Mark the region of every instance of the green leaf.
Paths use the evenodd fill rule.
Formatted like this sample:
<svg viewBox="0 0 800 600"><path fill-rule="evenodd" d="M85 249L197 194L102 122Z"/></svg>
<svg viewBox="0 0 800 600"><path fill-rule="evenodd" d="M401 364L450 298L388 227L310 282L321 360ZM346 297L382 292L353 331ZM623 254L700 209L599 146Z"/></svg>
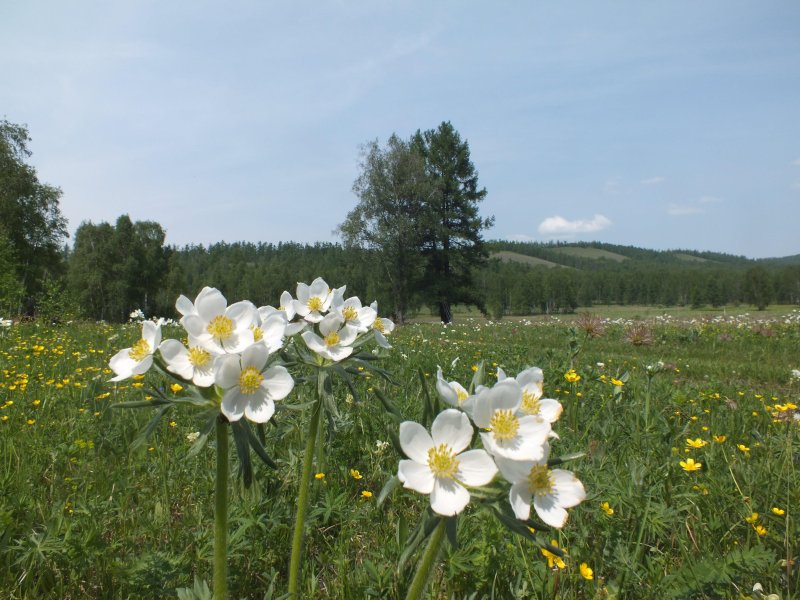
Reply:
<svg viewBox="0 0 800 600"><path fill-rule="evenodd" d="M388 496L390 494L401 485L401 482L397 476L393 476L387 480L380 492L377 501L377 505L379 508Z"/></svg>
<svg viewBox="0 0 800 600"><path fill-rule="evenodd" d="M142 430L138 434L131 444L130 449L135 450L144 445L145 445L149 437L165 413L173 406L170 402L161 407Z"/></svg>
<svg viewBox="0 0 800 600"><path fill-rule="evenodd" d="M384 407L391 418L398 424L405 420L397 407L384 395L382 391L376 388L372 388L372 392L378 399Z"/></svg>
<svg viewBox="0 0 800 600"><path fill-rule="evenodd" d="M250 446L261 460L270 467L277 470L277 464L267 453L263 445L261 437L263 436L263 424L258 424L262 436L256 435L249 423L245 421L242 425L246 430Z"/></svg>
<svg viewBox="0 0 800 600"><path fill-rule="evenodd" d="M458 515L454 515L456 516L445 518L445 529L448 540L453 550L458 550L457 535L457 531Z"/></svg>
<svg viewBox="0 0 800 600"><path fill-rule="evenodd" d="M485 361L482 360L479 364L477 369L474 374L471 382L468 391L470 395L474 394L475 390L478 386L483 384L485 380Z"/></svg>
<svg viewBox="0 0 800 600"><path fill-rule="evenodd" d="M251 486L253 477L252 466L250 455L250 445L247 431L242 420L231 422L231 429L240 463L239 474L242 478L246 489Z"/></svg>
<svg viewBox="0 0 800 600"><path fill-rule="evenodd" d="M548 467L552 467L574 460L584 457L587 454L584 452L578 452L556 457L552 457L548 460L547 465Z"/></svg>
<svg viewBox="0 0 800 600"><path fill-rule="evenodd" d="M187 459L196 456L206 445L210 433L214 428L216 421L219 417L219 413L216 409L209 412L208 418L199 432L200 434L186 455Z"/></svg>
<svg viewBox="0 0 800 600"><path fill-rule="evenodd" d="M110 408L139 408L161 406L171 404L173 401L159 398L155 398L148 400L121 402L110 405Z"/></svg>

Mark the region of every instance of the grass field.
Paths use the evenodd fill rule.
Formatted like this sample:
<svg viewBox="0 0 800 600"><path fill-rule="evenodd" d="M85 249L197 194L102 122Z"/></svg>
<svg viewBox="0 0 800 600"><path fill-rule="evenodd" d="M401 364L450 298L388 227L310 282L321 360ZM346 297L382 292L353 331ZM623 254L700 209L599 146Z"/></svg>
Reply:
<svg viewBox="0 0 800 600"><path fill-rule="evenodd" d="M567 464L587 488L587 500L573 509L563 530L539 532L542 543L554 540L567 552L562 568L549 562L535 543L512 533L487 511L471 506L458 518L458 548L446 545L428 591L431 598L750 598L755 583L784 599L798 597L800 465L800 381L791 371L800 368L800 312L782 308L747 316L698 312L594 307L597 317L506 319L493 323L461 313L456 324L416 323L394 331L393 348L383 362L398 386L365 375L355 382L360 403L345 386L334 388L339 414L327 427L326 456L315 468L302 588L306 598L401 598L413 572L414 556L397 568L406 541L428 505L428 498L399 488L378 508L376 500L385 481L397 472L399 456L390 442L397 427L372 392L380 389L409 419L420 420L426 390L433 395L437 364L447 379L468 383L481 362L490 378L500 365L510 376L533 364L545 370L545 394L564 404L552 455L583 452L587 455ZM186 457L202 421L190 408L169 412L143 446L130 447L153 411L110 409L114 402L145 399L149 388L164 385L149 373L144 380L109 384L108 358L140 337L138 325L72 324L57 328L26 322L0 331L0 594L4 598L175 598L175 589L210 580L213 539L214 440L194 457ZM267 429L265 447L278 464L275 470L256 464L255 483L247 490L235 476L239 464L232 458L228 564L232 598L280 598L285 589L306 416L303 410L280 410ZM300 405L314 393L309 384L299 383L286 403ZM703 467L685 471L689 457ZM564 379L571 367L580 379Z"/></svg>

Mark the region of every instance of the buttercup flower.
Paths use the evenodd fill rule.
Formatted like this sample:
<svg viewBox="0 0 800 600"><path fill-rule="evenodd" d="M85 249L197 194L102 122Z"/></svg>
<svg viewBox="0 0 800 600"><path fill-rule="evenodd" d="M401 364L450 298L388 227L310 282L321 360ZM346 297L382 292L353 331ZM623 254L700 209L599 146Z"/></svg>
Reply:
<svg viewBox="0 0 800 600"><path fill-rule="evenodd" d="M579 567L581 576L587 580L593 580L593 570L589 567L587 563L582 562Z"/></svg>
<svg viewBox="0 0 800 600"><path fill-rule="evenodd" d="M324 357L336 362L348 357L353 351L351 345L357 337L357 332L355 328L345 323L338 313L332 312L325 316L318 325L323 338L311 331L305 331L300 335L311 350Z"/></svg>
<svg viewBox="0 0 800 600"><path fill-rule="evenodd" d="M152 365L154 352L161 342L161 329L160 325L147 320L142 326L142 338L130 348L122 349L109 360L109 367L117 374L109 381L120 381L135 375L144 374Z"/></svg>
<svg viewBox="0 0 800 600"><path fill-rule="evenodd" d="M686 461L680 461L679 463L683 470L687 472L691 472L696 471L701 469L703 465L699 462L695 462L694 458L687 458Z"/></svg>
<svg viewBox="0 0 800 600"><path fill-rule="evenodd" d="M504 477L512 484L509 494L509 501L518 519L528 520L532 504L538 516L548 525L559 528L565 524L568 516L566 509L575 506L584 500L586 496L583 484L569 471L561 469L550 469L547 465L547 452L539 461L522 461L510 460L501 456L496 456L496 463Z"/></svg>
<svg viewBox="0 0 800 600"><path fill-rule="evenodd" d="M488 484L496 474L498 468L486 451L481 449L464 451L469 445L474 431L466 414L454 409L445 409L434 419L430 434L418 423L407 421L401 423L399 439L403 452L410 458L399 461L398 477L405 487L430 496L431 508L439 515L450 516L460 513L469 502L470 495L465 486L480 486Z"/></svg>
<svg viewBox="0 0 800 600"><path fill-rule="evenodd" d="M484 448L494 456L501 456L515 460L540 460L545 454L546 442L551 432L551 424L541 417L530 415L519 417L517 414L522 401L522 390L518 382L512 379L505 379L491 388L481 388L475 399L472 417L476 425L485 430L480 433Z"/></svg>
<svg viewBox="0 0 800 600"><path fill-rule="evenodd" d="M265 423L271 418L275 410L274 401L284 399L294 387L294 381L284 366L274 366L264 371L269 354L264 344L253 344L244 350L241 356L228 354L217 358L215 381L225 392L222 399L221 412L231 421L236 421L245 415L249 420L259 423Z"/></svg>
<svg viewBox="0 0 800 600"><path fill-rule="evenodd" d="M547 559L549 569L557 568L560 569L565 569L566 565L563 559L557 555L542 547L541 551L542 555ZM558 544L556 540L551 540L551 545L557 548Z"/></svg>

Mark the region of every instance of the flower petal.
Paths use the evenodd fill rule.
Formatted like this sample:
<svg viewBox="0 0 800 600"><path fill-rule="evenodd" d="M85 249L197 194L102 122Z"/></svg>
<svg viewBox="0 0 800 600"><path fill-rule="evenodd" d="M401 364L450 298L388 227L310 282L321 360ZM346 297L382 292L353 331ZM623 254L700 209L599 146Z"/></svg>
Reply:
<svg viewBox="0 0 800 600"><path fill-rule="evenodd" d="M470 499L470 494L464 487L450 479L435 478L432 492L430 498L432 510L438 514L446 516L452 516L463 511Z"/></svg>
<svg viewBox="0 0 800 600"><path fill-rule="evenodd" d="M276 400L282 400L291 392L294 386L294 381L286 368L282 366L274 366L264 372L264 381L262 385L266 390L269 398Z"/></svg>
<svg viewBox="0 0 800 600"><path fill-rule="evenodd" d="M558 504L565 508L569 508L575 506L586 499L586 493L583 484L575 476L572 472L561 469L554 469L550 471L552 476Z"/></svg>
<svg viewBox="0 0 800 600"><path fill-rule="evenodd" d="M215 369L215 383L224 389L229 389L238 386L239 380L241 373L240 358L236 355L224 355L216 358Z"/></svg>
<svg viewBox="0 0 800 600"><path fill-rule="evenodd" d="M530 507L532 498L527 481L513 484L509 492L509 502L517 518L523 520L527 520L530 516Z"/></svg>
<svg viewBox="0 0 800 600"><path fill-rule="evenodd" d="M399 433L399 439L401 447L406 456L412 460L423 465L427 465L428 461L428 450L434 446L432 438L422 425L411 421L405 421L400 424Z"/></svg>
<svg viewBox="0 0 800 600"><path fill-rule="evenodd" d="M221 404L221 411L231 422L240 420L244 413L249 401L252 396L245 396L241 394L238 387L233 387L224 394Z"/></svg>
<svg viewBox="0 0 800 600"><path fill-rule="evenodd" d="M487 485L494 477L498 470L497 466L490 456L485 450L479 449L475 449L459 454L457 457L459 464L457 475L458 480L468 486L480 486Z"/></svg>
<svg viewBox="0 0 800 600"><path fill-rule="evenodd" d="M458 454L468 446L472 438L474 431L468 417L462 412L455 409L447 409L438 414L433 423L431 429L431 435L434 445L447 444L452 449L454 453Z"/></svg>
<svg viewBox="0 0 800 600"><path fill-rule="evenodd" d="M204 289L196 300L195 305L196 312L205 323L209 323L215 316L223 315L227 306L227 301L220 291L211 287L208 291Z"/></svg>
<svg viewBox="0 0 800 600"><path fill-rule="evenodd" d="M429 494L432 492L435 478L429 467L425 464L421 464L413 460L404 459L400 461L398 469L398 478L403 483L405 488L411 489L424 494Z"/></svg>
<svg viewBox="0 0 800 600"><path fill-rule="evenodd" d="M248 420L258 423L264 423L268 422L275 412L275 403L268 397L259 396L257 399L251 396L250 402L246 405L244 413Z"/></svg>
<svg viewBox="0 0 800 600"><path fill-rule="evenodd" d="M533 504L537 514L544 522L552 527L561 528L566 522L568 515L567 511L557 503L555 496L551 494L533 496Z"/></svg>

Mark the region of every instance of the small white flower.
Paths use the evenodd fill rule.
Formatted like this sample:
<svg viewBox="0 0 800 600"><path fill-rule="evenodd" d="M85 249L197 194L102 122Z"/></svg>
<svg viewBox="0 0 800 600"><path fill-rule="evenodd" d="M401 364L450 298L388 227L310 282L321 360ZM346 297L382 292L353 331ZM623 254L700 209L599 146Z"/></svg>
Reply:
<svg viewBox="0 0 800 600"><path fill-rule="evenodd" d="M322 278L318 277L312 282L310 286L304 283L298 283L297 286L296 298L293 302L295 312L309 322L316 323L322 321L324 314L328 312L334 297L333 292Z"/></svg>
<svg viewBox="0 0 800 600"><path fill-rule="evenodd" d="M515 379L522 389L522 399L517 413L519 416L530 415L540 416L552 424L559 418L563 410L562 406L556 399L543 398L543 371L537 367L531 367L520 372ZM497 368L497 382L512 378L507 377L501 368Z"/></svg>
<svg viewBox="0 0 800 600"><path fill-rule="evenodd" d="M494 456L502 456L515 460L540 460L544 455L546 442L552 431L550 423L541 417L532 415L517 416L522 402L522 388L516 380L507 378L491 388L481 387L474 401L472 417L476 425L484 430L480 434L485 448Z"/></svg>
<svg viewBox="0 0 800 600"><path fill-rule="evenodd" d="M371 307L363 307L359 298L354 296L346 300L334 298L331 310L340 314L343 318L344 322L356 328L359 333L366 333L372 327L377 317L377 310Z"/></svg>
<svg viewBox="0 0 800 600"><path fill-rule="evenodd" d="M338 313L332 312L325 316L319 324L319 329L322 337L311 331L305 331L301 335L307 346L313 351L322 356L335 362L341 361L352 353L353 349L351 345L357 337L357 332L355 328L345 323L342 317Z"/></svg>
<svg viewBox="0 0 800 600"><path fill-rule="evenodd" d="M264 371L269 354L264 344L253 344L244 350L241 356L228 354L217 357L215 371L215 383L225 390L221 404L221 412L231 421L237 421L243 416L256 423L265 423L272 417L275 411L274 401L284 399L294 387L294 381L284 366L274 366Z"/></svg>
<svg viewBox="0 0 800 600"><path fill-rule="evenodd" d="M447 409L436 416L430 434L418 423L408 421L401 423L399 439L402 449L409 459L399 461L398 477L405 487L430 496L431 509L439 515L450 516L460 513L469 502L470 495L465 486L475 487L488 484L496 474L498 468L486 451L481 449L462 452L468 447L473 435L473 429L466 414L454 409Z"/></svg>
<svg viewBox="0 0 800 600"><path fill-rule="evenodd" d="M570 471L559 469L550 469L547 465L547 452L541 460L533 461L516 461L497 456L496 462L503 476L512 484L509 494L509 501L518 519L527 520L530 516L531 503L541 520L553 527L560 528L565 524L568 516L566 509L575 506L584 500L586 495L583 485Z"/></svg>
<svg viewBox="0 0 800 600"><path fill-rule="evenodd" d="M287 290L280 295L280 304L277 308L270 306L259 307L258 312L262 322L267 320L272 314L279 313L285 316L287 323L286 329L283 335L290 337L303 330L307 324L307 321L303 320L292 322L296 314L295 307L295 301Z"/></svg>
<svg viewBox="0 0 800 600"><path fill-rule="evenodd" d="M210 387L214 382L214 367L216 354L204 347L193 337L189 336L189 349L177 340L171 339L164 340L159 346L159 350L167 366L167 370L200 387Z"/></svg>
<svg viewBox="0 0 800 600"><path fill-rule="evenodd" d="M436 388L438 394L441 399L449 405L462 410L470 415L474 405L475 396L470 396L468 392L459 382L453 381L447 381L444 379L441 367L438 367L437 373Z"/></svg>
<svg viewBox="0 0 800 600"><path fill-rule="evenodd" d="M142 338L130 348L122 349L110 359L109 365L116 375L109 381L120 381L135 375L144 374L152 365L154 353L161 341L161 330L160 325L146 320L142 326Z"/></svg>
<svg viewBox="0 0 800 600"><path fill-rule="evenodd" d="M184 315L180 322L187 332L206 348L215 353L239 353L254 342L254 335L251 328L256 318L256 310L253 304L248 301L240 301L228 307L226 298L216 289L207 287L200 292L193 304L182 295L178 300L175 308Z"/></svg>
<svg viewBox="0 0 800 600"><path fill-rule="evenodd" d="M376 342L380 346L388 349L392 347L386 338L386 336L391 334L395 328L395 324L390 319L386 318L376 317L372 325ZM377 312L377 301L375 301L369 307Z"/></svg>

